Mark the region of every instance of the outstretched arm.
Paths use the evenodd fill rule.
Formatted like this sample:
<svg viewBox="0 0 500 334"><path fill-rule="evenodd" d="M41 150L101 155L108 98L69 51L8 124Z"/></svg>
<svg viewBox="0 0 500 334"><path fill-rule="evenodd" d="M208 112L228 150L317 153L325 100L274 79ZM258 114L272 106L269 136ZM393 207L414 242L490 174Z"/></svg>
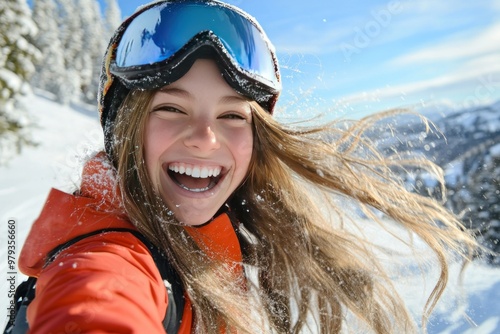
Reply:
<svg viewBox="0 0 500 334"><path fill-rule="evenodd" d="M118 232L111 232L87 238L67 248L49 265L42 272L37 283L35 299L28 308L28 320L32 333L165 333L162 323L167 308L167 296L165 286L150 254L144 245L130 233Z"/></svg>

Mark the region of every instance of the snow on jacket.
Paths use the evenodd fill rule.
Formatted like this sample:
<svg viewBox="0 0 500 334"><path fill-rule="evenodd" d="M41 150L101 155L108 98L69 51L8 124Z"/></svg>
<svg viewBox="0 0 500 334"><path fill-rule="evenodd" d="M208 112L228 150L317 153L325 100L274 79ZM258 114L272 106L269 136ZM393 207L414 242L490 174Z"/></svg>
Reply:
<svg viewBox="0 0 500 334"><path fill-rule="evenodd" d="M103 229L116 228L135 229L125 216L117 195L112 169L104 154L100 152L84 166L81 188L77 196L52 189L38 219L34 222L20 255L19 262L20 270L26 275L38 277L35 298L28 308L28 320L32 333L166 333L162 324L168 304L168 295L160 274L146 246L130 232L108 232L88 237L63 250L50 265L45 266L47 254L56 247L78 236ZM222 214L209 223L199 228L187 228L191 235L196 230L196 241L213 258L234 263L242 263L240 246L231 222L226 214ZM192 328L192 310L187 297L179 333L190 333Z"/></svg>

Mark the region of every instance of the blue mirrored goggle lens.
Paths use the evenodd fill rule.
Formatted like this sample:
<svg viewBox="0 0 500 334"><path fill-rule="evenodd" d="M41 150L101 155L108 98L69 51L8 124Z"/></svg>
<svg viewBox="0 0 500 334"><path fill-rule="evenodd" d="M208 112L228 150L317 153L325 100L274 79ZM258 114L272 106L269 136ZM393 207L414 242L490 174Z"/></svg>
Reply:
<svg viewBox="0 0 500 334"><path fill-rule="evenodd" d="M118 45L115 62L118 67L123 68L153 64L166 60L177 52L198 33L206 31L211 31L217 36L225 48L227 53L240 69L250 73L255 77L263 79L275 86L279 85L273 58L265 37L249 19L231 9L213 3L191 2L167 3L152 7L135 17L126 29Z"/></svg>

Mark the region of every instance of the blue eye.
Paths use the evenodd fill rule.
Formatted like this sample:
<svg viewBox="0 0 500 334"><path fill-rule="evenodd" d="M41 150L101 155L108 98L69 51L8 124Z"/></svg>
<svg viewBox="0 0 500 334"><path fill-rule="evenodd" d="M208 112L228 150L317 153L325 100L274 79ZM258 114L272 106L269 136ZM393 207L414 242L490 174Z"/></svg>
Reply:
<svg viewBox="0 0 500 334"><path fill-rule="evenodd" d="M165 112L176 113L180 113L184 114L184 112L177 108L172 106L159 105L159 106L154 107L151 112Z"/></svg>

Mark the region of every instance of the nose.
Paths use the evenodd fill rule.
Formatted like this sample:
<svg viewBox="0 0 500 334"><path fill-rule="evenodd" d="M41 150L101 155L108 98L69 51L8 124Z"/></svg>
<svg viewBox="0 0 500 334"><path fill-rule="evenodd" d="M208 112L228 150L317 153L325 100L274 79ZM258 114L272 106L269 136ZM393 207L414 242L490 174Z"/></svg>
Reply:
<svg viewBox="0 0 500 334"><path fill-rule="evenodd" d="M191 123L188 128L187 134L184 139L184 143L187 147L194 148L200 151L210 151L218 149L220 146L215 130L214 125L209 122L205 120L199 120Z"/></svg>

